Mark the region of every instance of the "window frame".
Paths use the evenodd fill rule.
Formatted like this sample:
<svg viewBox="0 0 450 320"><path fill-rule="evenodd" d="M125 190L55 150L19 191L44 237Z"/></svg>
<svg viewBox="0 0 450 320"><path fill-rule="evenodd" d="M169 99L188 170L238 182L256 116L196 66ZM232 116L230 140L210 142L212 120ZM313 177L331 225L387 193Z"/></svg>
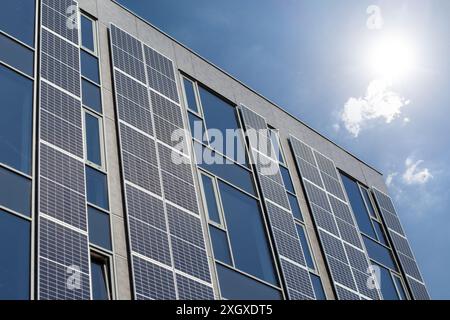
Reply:
<svg viewBox="0 0 450 320"><path fill-rule="evenodd" d="M101 171L106 174L106 160L105 141L104 132L103 117L98 115L97 113L93 112L89 109L83 107L83 135L84 151L84 155L85 163L96 169ZM87 150L88 144L87 127L86 120L86 114L90 115L98 120L99 128L99 133L98 131L99 136L101 165L96 164L88 159L88 148Z"/></svg>
<svg viewBox="0 0 450 320"><path fill-rule="evenodd" d="M95 247L93 247L91 243L90 248L89 270L92 271L92 266L93 260L101 261L103 267L103 271L106 277L106 287L108 295L108 300L114 300L116 296L115 290L114 277L113 275L114 271L114 265L112 255L99 248ZM90 272L90 283L92 295L90 300L94 300L93 295L93 291L92 272Z"/></svg>
<svg viewBox="0 0 450 320"><path fill-rule="evenodd" d="M80 9L79 14L79 29L80 49L84 50L93 55L97 57L98 55L98 28L97 19ZM83 46L82 28L81 19L82 16L91 21L92 23L93 40L94 48L94 52L90 49Z"/></svg>

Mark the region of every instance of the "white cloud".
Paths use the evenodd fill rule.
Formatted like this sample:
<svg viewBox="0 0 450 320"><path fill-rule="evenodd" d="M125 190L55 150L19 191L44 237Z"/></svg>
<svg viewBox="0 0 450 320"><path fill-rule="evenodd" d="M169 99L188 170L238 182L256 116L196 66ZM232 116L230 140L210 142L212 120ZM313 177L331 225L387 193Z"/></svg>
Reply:
<svg viewBox="0 0 450 320"><path fill-rule="evenodd" d="M402 177L404 183L408 185L419 184L424 184L434 177L433 176L428 168L419 168L419 166L425 161L421 160L415 161L410 157L408 157L405 162L406 167L406 171L404 173Z"/></svg>
<svg viewBox="0 0 450 320"><path fill-rule="evenodd" d="M357 98L351 97L346 103L340 117L345 127L354 137L358 136L363 126L367 124L368 121L381 118L388 124L401 114L401 108L409 104L409 101L402 97L391 89L391 82L382 79L378 79L372 81L369 85L365 96Z"/></svg>
<svg viewBox="0 0 450 320"><path fill-rule="evenodd" d="M387 176L386 180L386 184L389 188L391 186L393 181L394 177L398 175L398 173L396 172L392 173L391 173Z"/></svg>

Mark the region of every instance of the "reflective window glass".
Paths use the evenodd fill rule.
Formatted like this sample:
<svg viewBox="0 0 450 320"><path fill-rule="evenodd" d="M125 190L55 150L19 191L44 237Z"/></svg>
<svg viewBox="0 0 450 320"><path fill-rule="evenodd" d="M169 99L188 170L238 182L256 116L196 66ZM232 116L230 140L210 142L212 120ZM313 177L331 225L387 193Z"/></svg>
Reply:
<svg viewBox="0 0 450 320"><path fill-rule="evenodd" d="M103 112L102 111L101 92L99 87L95 85L84 79L82 79L82 99L83 105L84 105L99 113Z"/></svg>
<svg viewBox="0 0 450 320"><path fill-rule="evenodd" d="M392 257L391 251L385 247L365 236L363 236L363 239L370 258L375 261L384 265L385 266L394 270L397 270L396 266Z"/></svg>
<svg viewBox="0 0 450 320"><path fill-rule="evenodd" d="M0 253L1 257L0 262L0 300L26 300L30 298L30 235L31 231L30 222L15 216L4 211L0 210Z"/></svg>
<svg viewBox="0 0 450 320"><path fill-rule="evenodd" d="M216 192L214 186L214 182L212 178L204 174L201 175L206 204L207 209L208 213L208 216L210 220L220 224L221 222L216 195Z"/></svg>
<svg viewBox="0 0 450 320"><path fill-rule="evenodd" d="M100 166L102 165L102 158L100 132L100 119L88 113L85 113L85 124L86 138L85 136L86 142L86 152L87 160L91 162Z"/></svg>
<svg viewBox="0 0 450 320"><path fill-rule="evenodd" d="M284 159L283 154L280 143L278 134L275 130L271 129L270 130L270 137L274 150L274 151L276 154L276 158L277 158L279 162L284 164Z"/></svg>
<svg viewBox="0 0 450 320"><path fill-rule="evenodd" d="M293 185L290 175L289 171L286 167L282 166L280 166L280 169L284 183L286 190L294 194L295 194L294 186Z"/></svg>
<svg viewBox="0 0 450 320"><path fill-rule="evenodd" d="M81 23L81 38L82 46L87 49L92 50L90 51L95 52L95 42L94 31L95 29L93 20L89 18L84 15L81 15L80 19Z"/></svg>
<svg viewBox="0 0 450 320"><path fill-rule="evenodd" d="M197 113L199 112L198 106L197 104L194 86L193 82L185 78L183 78L183 80L188 109L189 109Z"/></svg>
<svg viewBox="0 0 450 320"><path fill-rule="evenodd" d="M81 70L82 76L83 76L100 85L99 67L97 58L89 53L83 50L80 51L81 59Z"/></svg>
<svg viewBox="0 0 450 320"><path fill-rule="evenodd" d="M0 158L0 162L27 174L31 174L32 132L33 87L34 82L5 67L0 65Z"/></svg>
<svg viewBox="0 0 450 320"><path fill-rule="evenodd" d="M12 1L2 1L2 6L0 12L0 29L32 47L34 47L35 12L35 0L14 0Z"/></svg>
<svg viewBox="0 0 450 320"><path fill-rule="evenodd" d="M403 300L407 300L407 297L405 292L404 289L402 282L398 276L394 275L392 275L397 289L399 294L400 299Z"/></svg>
<svg viewBox="0 0 450 320"><path fill-rule="evenodd" d="M303 221L303 218L296 196L293 195L288 193L288 197L291 209L293 216L301 221Z"/></svg>
<svg viewBox="0 0 450 320"><path fill-rule="evenodd" d="M374 208L371 201L370 202L370 197L369 193L367 189L363 187L361 187L361 191L364 198L366 204L369 210L369 212L372 217L377 218Z"/></svg>
<svg viewBox="0 0 450 320"><path fill-rule="evenodd" d="M345 175L341 173L342 180L349 200L358 225L361 232L375 239L376 237L371 221L370 217L365 205L357 182L351 179Z"/></svg>
<svg viewBox="0 0 450 320"><path fill-rule="evenodd" d="M316 300L326 300L326 296L323 287L320 277L314 274L310 273L311 278L314 291L315 292Z"/></svg>
<svg viewBox="0 0 450 320"><path fill-rule="evenodd" d="M111 240L110 223L110 216L106 213L89 206L88 205L89 237L89 241L94 244L108 250L112 250Z"/></svg>
<svg viewBox="0 0 450 320"><path fill-rule="evenodd" d="M314 270L315 268L313 257L310 248L308 239L303 226L299 224L296 224L297 232L300 239L301 245L302 246L305 257L305 259L309 268Z"/></svg>
<svg viewBox="0 0 450 320"><path fill-rule="evenodd" d="M229 300L281 300L282 296L280 291L244 275L219 264L216 264L222 298Z"/></svg>
<svg viewBox="0 0 450 320"><path fill-rule="evenodd" d="M395 285L390 272L389 270L381 266L379 266L380 272L380 280L379 278L381 290L384 300L399 300L399 297L397 293Z"/></svg>
<svg viewBox="0 0 450 320"><path fill-rule="evenodd" d="M376 221L372 220L375 231L376 232L378 241L387 246L389 246L388 245L384 232L380 223Z"/></svg>
<svg viewBox="0 0 450 320"><path fill-rule="evenodd" d="M262 213L259 206L258 201L230 186L220 181L219 186L226 222L228 234L230 238L232 252L236 268L255 276L270 283L277 285L278 282L267 237L262 218Z"/></svg>
<svg viewBox="0 0 450 320"><path fill-rule="evenodd" d="M102 259L98 259L91 256L91 270L92 286L92 290L93 300L109 300L111 296L108 289L109 276L108 271L107 261Z"/></svg>
<svg viewBox="0 0 450 320"><path fill-rule="evenodd" d="M188 112L189 123L191 132L191 136L195 139L204 143L207 144L207 138L205 135L206 130L205 129L203 120L201 118L190 112Z"/></svg>
<svg viewBox="0 0 450 320"><path fill-rule="evenodd" d="M86 166L86 176L87 194L87 198L88 202L92 204L107 210L109 209L108 199L107 176L101 172L90 167L91 166Z"/></svg>
<svg viewBox="0 0 450 320"><path fill-rule="evenodd" d="M230 254L229 247L226 232L215 227L211 226L209 227L214 254L215 259L232 266L231 256Z"/></svg>
<svg viewBox="0 0 450 320"><path fill-rule="evenodd" d="M0 166L0 205L27 216L31 216L31 188L32 190L31 180L13 172L4 168Z"/></svg>
<svg viewBox="0 0 450 320"><path fill-rule="evenodd" d="M15 41L4 35L0 33L0 60L13 67L33 77L34 55L33 51Z"/></svg>

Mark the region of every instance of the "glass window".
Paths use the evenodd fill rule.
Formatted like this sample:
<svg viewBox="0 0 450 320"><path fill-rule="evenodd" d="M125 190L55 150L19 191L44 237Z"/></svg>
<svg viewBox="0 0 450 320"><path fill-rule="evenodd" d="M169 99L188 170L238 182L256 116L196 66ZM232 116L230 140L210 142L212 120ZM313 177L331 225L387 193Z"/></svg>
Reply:
<svg viewBox="0 0 450 320"><path fill-rule="evenodd" d="M310 273L311 278L314 291L316 296L316 300L327 300L320 277L314 274Z"/></svg>
<svg viewBox="0 0 450 320"><path fill-rule="evenodd" d="M91 19L82 14L80 19L81 21L81 42L83 47L93 52L96 52L95 39L94 35L95 31L95 22Z"/></svg>
<svg viewBox="0 0 450 320"><path fill-rule="evenodd" d="M376 232L378 241L386 246L388 246L388 245L384 232L380 223L376 221L372 220L375 231Z"/></svg>
<svg viewBox="0 0 450 320"><path fill-rule="evenodd" d="M363 239L370 258L375 261L384 265L385 266L394 270L397 270L396 266L392 257L391 251L385 247L365 236L363 236Z"/></svg>
<svg viewBox="0 0 450 320"><path fill-rule="evenodd" d="M377 217L375 213L374 207L372 206L372 202L370 201L370 197L369 193L367 189L363 187L361 187L361 191L364 198L364 200L366 204L370 214L373 218L377 219Z"/></svg>
<svg viewBox="0 0 450 320"><path fill-rule="evenodd" d="M1 257L0 262L0 300L26 300L30 298L30 233L31 231L30 222L10 214L4 211L0 210L0 253Z"/></svg>
<svg viewBox="0 0 450 320"><path fill-rule="evenodd" d="M203 187L206 203L209 219L219 224L221 224L220 214L219 213L219 207L217 201L216 195L216 191L214 186L214 182L212 178L204 174L201 174Z"/></svg>
<svg viewBox="0 0 450 320"><path fill-rule="evenodd" d="M33 87L34 82L5 67L0 65L0 162L27 174L31 174L32 132Z"/></svg>
<svg viewBox="0 0 450 320"><path fill-rule="evenodd" d="M195 139L204 143L207 144L207 138L205 135L206 130L205 129L203 120L201 118L190 112L188 112L189 122L191 132L191 136Z"/></svg>
<svg viewBox="0 0 450 320"><path fill-rule="evenodd" d="M232 266L231 254L230 256L229 246L226 233L226 232L210 225L209 227L214 254L215 259Z"/></svg>
<svg viewBox="0 0 450 320"><path fill-rule="evenodd" d="M89 206L88 205L89 237L89 241L93 244L97 245L103 248L108 250L112 250L111 240L110 225L110 216L106 213Z"/></svg>
<svg viewBox="0 0 450 320"><path fill-rule="evenodd" d="M34 63L33 59L34 55L33 51L4 35L0 33L0 60L14 67L31 76L33 76L33 69Z"/></svg>
<svg viewBox="0 0 450 320"><path fill-rule="evenodd" d="M222 298L230 300L281 300L282 296L280 291L244 275L219 264L216 263L218 275L221 294Z"/></svg>
<svg viewBox="0 0 450 320"><path fill-rule="evenodd" d="M376 237L371 221L370 217L368 213L365 205L357 182L351 179L345 175L341 173L342 180L349 200L354 214L358 225L361 232L375 239Z"/></svg>
<svg viewBox="0 0 450 320"><path fill-rule="evenodd" d="M277 277L275 272L271 253L262 219L262 214L258 202L253 198L222 182L218 182L226 221L227 229L231 244L231 248L236 268L253 275L274 285L278 285Z"/></svg>
<svg viewBox="0 0 450 320"><path fill-rule="evenodd" d="M91 256L91 268L92 288L93 300L110 300L111 298L109 287L109 275L108 260Z"/></svg>
<svg viewBox="0 0 450 320"><path fill-rule="evenodd" d="M198 105L197 104L195 91L194 84L193 82L185 78L183 78L183 80L188 109L189 109L197 113L199 113Z"/></svg>
<svg viewBox="0 0 450 320"><path fill-rule="evenodd" d="M221 146L223 150L219 150L221 153L242 164L246 164L245 154L245 150L241 135L239 135L234 137L233 148L228 147L225 140L227 136L227 129L237 130L239 127L235 107L231 105L202 87L199 87L200 94L203 110L204 118L208 132L212 129L219 130L222 136L223 142ZM209 139L210 144L214 143L216 137L210 134Z"/></svg>
<svg viewBox="0 0 450 320"><path fill-rule="evenodd" d="M286 190L294 194L295 194L294 186L293 186L289 171L286 167L282 166L280 166L280 169L281 173L284 183Z"/></svg>
<svg viewBox="0 0 450 320"><path fill-rule="evenodd" d="M99 171L94 169L89 166L86 166L86 176L87 194L87 198L88 202L92 204L107 210L109 209L108 198L107 179L106 175Z"/></svg>
<svg viewBox="0 0 450 320"><path fill-rule="evenodd" d="M400 299L403 300L407 300L407 297L405 292L404 289L401 279L397 276L393 274L392 274L397 290L399 294Z"/></svg>
<svg viewBox="0 0 450 320"><path fill-rule="evenodd" d="M99 87L95 85L84 79L82 79L82 95L83 105L84 105L99 113L103 112L102 111L101 96L101 92Z"/></svg>
<svg viewBox="0 0 450 320"><path fill-rule="evenodd" d="M91 54L83 50L82 49L80 53L81 55L81 70L82 76L83 76L100 85L99 67L97 58Z"/></svg>
<svg viewBox="0 0 450 320"><path fill-rule="evenodd" d="M284 164L284 159L283 154L280 143L278 134L274 129L270 129L270 137L274 150L275 154L276 153L278 161L283 164Z"/></svg>
<svg viewBox="0 0 450 320"><path fill-rule="evenodd" d="M194 143L197 165L207 171L217 176L246 191L251 194L255 194L255 191L251 172L236 164L208 148L203 146L198 143Z"/></svg>
<svg viewBox="0 0 450 320"><path fill-rule="evenodd" d="M303 221L303 219L300 207L299 206L296 196L293 195L288 193L288 197L291 209L293 216L301 221Z"/></svg>
<svg viewBox="0 0 450 320"><path fill-rule="evenodd" d="M303 226L299 224L296 224L297 232L300 239L301 245L302 246L306 261L308 267L311 269L315 270L315 267L313 257L310 249L309 242L308 240Z"/></svg>
<svg viewBox="0 0 450 320"><path fill-rule="evenodd" d="M381 290L384 300L399 300L399 297L397 293L396 288L389 270L381 266L378 266L380 270L380 286Z"/></svg>
<svg viewBox="0 0 450 320"><path fill-rule="evenodd" d="M9 170L5 169L0 166L0 205L4 206L10 209L23 214L27 216L31 216L31 180L28 179Z"/></svg>
<svg viewBox="0 0 450 320"><path fill-rule="evenodd" d="M0 29L34 48L34 37L35 15L35 0L15 0L13 1L2 1L2 7L0 11Z"/></svg>
<svg viewBox="0 0 450 320"><path fill-rule="evenodd" d="M97 165L102 166L101 136L101 130L100 119L88 113L85 113L85 126L86 134L85 138L86 140L87 160Z"/></svg>

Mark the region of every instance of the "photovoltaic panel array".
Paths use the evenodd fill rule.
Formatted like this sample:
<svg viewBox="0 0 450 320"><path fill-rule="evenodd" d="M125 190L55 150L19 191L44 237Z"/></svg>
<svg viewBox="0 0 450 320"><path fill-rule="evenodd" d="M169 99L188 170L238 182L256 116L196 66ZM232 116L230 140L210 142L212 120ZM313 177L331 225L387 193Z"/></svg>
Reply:
<svg viewBox="0 0 450 320"><path fill-rule="evenodd" d="M38 299L90 299L91 295L90 283L89 250L85 188L84 152L82 126L80 55L78 40L78 30L69 28L68 21L78 21L78 8L76 2L68 0L43 0L41 8L41 56L39 116L39 171L38 266Z"/></svg>
<svg viewBox="0 0 450 320"><path fill-rule="evenodd" d="M365 249L351 209L345 196L343 186L334 163L328 158L296 138L291 136L290 144L306 195L319 238L333 282L337 298L341 300L380 299L380 294L376 288L371 289L367 285L370 274L368 269L370 264L368 255Z"/></svg>
<svg viewBox="0 0 450 320"><path fill-rule="evenodd" d="M193 177L192 164L186 148L179 150L174 148L180 140L172 141L173 132L186 136L182 111L179 101L173 62L114 25L110 26L110 44L112 54L116 108L118 119L123 179L124 179L129 240L132 253L132 268L135 299L214 299L214 294L211 282L210 267L206 250L201 219L199 215L197 197Z"/></svg>
<svg viewBox="0 0 450 320"><path fill-rule="evenodd" d="M240 106L240 110L248 137L249 145L255 165L257 178L261 187L262 195L267 212L271 232L278 257L284 282L288 292L289 299L296 300L307 300L316 299L307 265L305 260L304 253L296 228L285 187L277 160L270 156L274 154L272 145L268 136L267 124L264 118L244 106Z"/></svg>
<svg viewBox="0 0 450 320"><path fill-rule="evenodd" d="M373 187L371 190L374 196L378 208L385 225L387 226L388 231L392 244L401 266L406 275L406 279L414 299L419 300L429 300L430 297L420 272L413 253L402 227L398 216L391 198L386 194Z"/></svg>

